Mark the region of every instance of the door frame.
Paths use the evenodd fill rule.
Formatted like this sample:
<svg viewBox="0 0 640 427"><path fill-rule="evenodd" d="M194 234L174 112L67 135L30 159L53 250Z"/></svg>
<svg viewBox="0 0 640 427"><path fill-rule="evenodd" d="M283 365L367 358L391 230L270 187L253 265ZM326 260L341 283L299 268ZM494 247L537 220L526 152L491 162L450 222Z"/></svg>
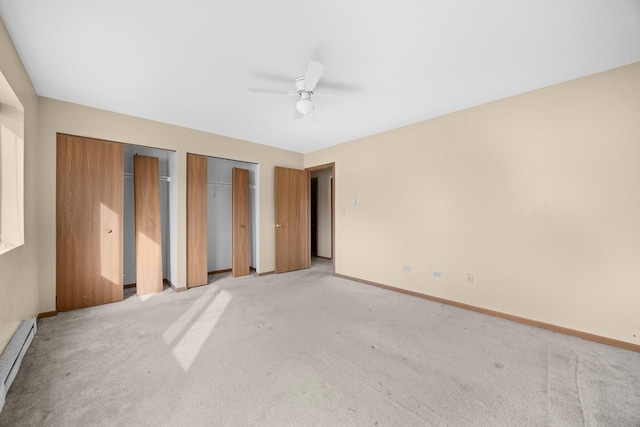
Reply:
<svg viewBox="0 0 640 427"><path fill-rule="evenodd" d="M317 256L318 237L317 228L317 214L318 208L317 203L318 197L317 192L318 178L310 178L311 187L310 198L310 225L311 231L310 236L311 252L311 256ZM316 220L315 229L313 220L315 215ZM315 195L314 192L314 182L315 184ZM314 242L315 244L315 255L314 252Z"/></svg>
<svg viewBox="0 0 640 427"><path fill-rule="evenodd" d="M309 198L311 195L311 188L310 184L311 180L311 172L321 170L330 169L332 170L331 189L331 255L333 274L335 275L336 250L335 245L335 187L336 173L335 162L334 162L308 167L304 169L309 172ZM309 223L311 222L311 218L309 218Z"/></svg>

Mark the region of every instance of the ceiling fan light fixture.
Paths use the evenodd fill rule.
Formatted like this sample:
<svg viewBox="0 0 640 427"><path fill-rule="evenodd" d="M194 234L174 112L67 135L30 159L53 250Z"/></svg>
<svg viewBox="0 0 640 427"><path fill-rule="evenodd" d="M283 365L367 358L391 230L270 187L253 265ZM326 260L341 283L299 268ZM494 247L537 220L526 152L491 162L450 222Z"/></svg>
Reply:
<svg viewBox="0 0 640 427"><path fill-rule="evenodd" d="M302 114L306 114L312 111L313 107L313 105L312 101L308 98L304 98L297 101L296 106L297 111L301 113Z"/></svg>

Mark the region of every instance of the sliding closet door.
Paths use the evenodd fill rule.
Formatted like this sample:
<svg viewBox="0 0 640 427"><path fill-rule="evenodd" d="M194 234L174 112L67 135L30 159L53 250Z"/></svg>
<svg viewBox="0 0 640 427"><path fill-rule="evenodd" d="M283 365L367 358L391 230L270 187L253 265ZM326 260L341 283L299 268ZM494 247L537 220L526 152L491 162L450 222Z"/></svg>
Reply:
<svg viewBox="0 0 640 427"><path fill-rule="evenodd" d="M123 300L123 202L124 180L123 150L121 144L66 135L57 134L56 183L56 311L64 311Z"/></svg>
<svg viewBox="0 0 640 427"><path fill-rule="evenodd" d="M136 261L136 285L137 295L145 295L163 291L161 220L159 182L159 158L134 155L134 176Z"/></svg>
<svg viewBox="0 0 640 427"><path fill-rule="evenodd" d="M309 196L310 190L309 171L278 167L275 167L275 267L276 274L310 267L310 209Z"/></svg>
<svg viewBox="0 0 640 427"><path fill-rule="evenodd" d="M232 173L232 277L247 276L250 272L249 239L249 171L245 169L233 168Z"/></svg>
<svg viewBox="0 0 640 427"><path fill-rule="evenodd" d="M207 157L188 154L187 159L187 287L193 287L208 284L208 274L207 263L208 259L207 248L208 243L207 216Z"/></svg>

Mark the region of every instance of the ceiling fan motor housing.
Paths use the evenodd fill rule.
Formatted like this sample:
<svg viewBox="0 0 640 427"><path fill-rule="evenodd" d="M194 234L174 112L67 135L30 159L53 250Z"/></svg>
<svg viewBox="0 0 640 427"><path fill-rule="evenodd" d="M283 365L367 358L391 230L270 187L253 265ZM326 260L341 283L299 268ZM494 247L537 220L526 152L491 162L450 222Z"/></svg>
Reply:
<svg viewBox="0 0 640 427"><path fill-rule="evenodd" d="M300 100L297 101L296 106L297 111L302 114L307 114L313 110L313 104L311 98L312 92L307 90L305 86L305 76L300 77L296 78L295 83L296 90L300 96Z"/></svg>
<svg viewBox="0 0 640 427"><path fill-rule="evenodd" d="M295 79L295 83L296 91L299 93L307 92L305 88L305 76L301 76Z"/></svg>

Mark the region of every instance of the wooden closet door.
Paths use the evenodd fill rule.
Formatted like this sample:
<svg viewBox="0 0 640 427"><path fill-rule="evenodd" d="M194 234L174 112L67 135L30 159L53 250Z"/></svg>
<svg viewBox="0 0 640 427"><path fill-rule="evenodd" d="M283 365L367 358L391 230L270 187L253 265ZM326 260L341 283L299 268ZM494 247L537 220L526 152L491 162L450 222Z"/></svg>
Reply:
<svg viewBox="0 0 640 427"><path fill-rule="evenodd" d="M56 181L56 310L64 311L123 300L123 208L124 174L123 149L121 144L67 135L57 134Z"/></svg>
<svg viewBox="0 0 640 427"><path fill-rule="evenodd" d="M302 269L310 267L310 188L309 171L278 167L275 167L275 263L275 272L279 273Z"/></svg>
<svg viewBox="0 0 640 427"><path fill-rule="evenodd" d="M208 284L208 257L207 248L208 244L207 211L207 157L187 154L187 288Z"/></svg>
<svg viewBox="0 0 640 427"><path fill-rule="evenodd" d="M250 273L249 237L249 171L245 169L233 168L232 173L232 277L246 276Z"/></svg>
<svg viewBox="0 0 640 427"><path fill-rule="evenodd" d="M135 234L136 256L136 287L137 295L144 295L161 292L163 288L162 257L162 238L159 181L159 158L153 157L134 155L134 187L135 209Z"/></svg>

